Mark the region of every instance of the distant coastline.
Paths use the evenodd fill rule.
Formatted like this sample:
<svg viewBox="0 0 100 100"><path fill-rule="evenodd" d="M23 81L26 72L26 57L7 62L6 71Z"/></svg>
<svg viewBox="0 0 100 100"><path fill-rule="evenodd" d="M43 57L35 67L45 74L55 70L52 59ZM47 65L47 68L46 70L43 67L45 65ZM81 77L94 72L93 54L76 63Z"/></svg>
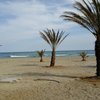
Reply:
<svg viewBox="0 0 100 100"><path fill-rule="evenodd" d="M26 52L0 52L0 58L19 58L32 57L38 57L37 53L35 52L37 51L26 51L28 52L24 51ZM61 57L74 56L78 56L80 52L84 51L87 52L88 56L94 56L95 54L94 50L64 50L60 51L56 51L56 55L57 57ZM44 56L46 57L50 57L51 55L51 51L46 51Z"/></svg>

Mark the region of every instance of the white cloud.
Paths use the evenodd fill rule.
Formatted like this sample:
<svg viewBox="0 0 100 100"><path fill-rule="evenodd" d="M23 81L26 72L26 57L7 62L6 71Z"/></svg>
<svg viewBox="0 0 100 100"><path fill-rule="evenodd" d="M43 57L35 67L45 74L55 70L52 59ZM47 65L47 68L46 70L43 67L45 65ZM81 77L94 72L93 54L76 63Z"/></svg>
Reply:
<svg viewBox="0 0 100 100"><path fill-rule="evenodd" d="M22 34L22 30L25 33L24 31L31 30L32 30L31 33L36 32L45 28L48 27L56 26L56 28L58 28L62 27L62 25L57 24L62 22L62 19L60 19L60 16L65 9L60 7L53 11L50 11L48 7L48 6L42 4L33 0L35 2L10 2L6 4L0 4L1 5L0 8L3 9L3 13L7 13L12 15L12 14L16 16L16 18L14 19L8 19L7 24L3 26L1 25L0 27L1 31L0 29L1 33L2 31L6 33L7 35L7 31L9 33L13 31L14 33L14 30L16 34L16 31L20 33L21 34ZM63 26L67 25L68 24L64 23L65 25L63 25ZM5 30L6 28L6 32Z"/></svg>
<svg viewBox="0 0 100 100"><path fill-rule="evenodd" d="M37 0L25 0L27 1L22 0L21 2L17 0L15 1L17 2L12 2L9 0L5 3L0 3L0 10L1 14L6 14L6 22L2 24L0 24L0 42L4 44L9 45L10 51L12 49L16 50L14 48L13 42L16 45L20 44L19 43L19 41L32 39L33 37L33 42L35 43L37 42L35 42L38 37L38 39L40 38L39 33L39 31L41 31L47 28L61 29L62 30L68 31L73 28L77 25L76 24L67 22L68 23L64 22L62 18L60 18L60 15L62 15L64 11L69 10L73 10L74 12L74 9L68 8L62 5L62 4L58 6L52 5L54 6L49 6L45 4L40 2ZM67 0L66 3L67 4L69 4L73 2L73 0ZM14 18L8 18L7 15L12 16L13 14ZM27 44L26 48L28 48L28 44L26 43ZM24 49L20 46L20 49ZM23 44L25 43L24 41ZM68 33L70 32L66 32ZM38 46L37 48L39 48ZM19 46L18 47L19 49ZM7 47L6 48L7 50ZM17 48L16 49L17 51Z"/></svg>

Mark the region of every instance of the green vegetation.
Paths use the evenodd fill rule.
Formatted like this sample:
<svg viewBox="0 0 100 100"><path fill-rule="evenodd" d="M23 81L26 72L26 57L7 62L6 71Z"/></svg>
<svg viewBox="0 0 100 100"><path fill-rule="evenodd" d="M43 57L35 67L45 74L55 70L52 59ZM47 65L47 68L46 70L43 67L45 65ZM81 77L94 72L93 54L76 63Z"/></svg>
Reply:
<svg viewBox="0 0 100 100"><path fill-rule="evenodd" d="M48 29L46 29L48 30L44 30L43 32L40 32L41 37L51 46L52 52L51 59L50 66L55 66L56 50L57 46L60 44L61 44L62 41L66 38L68 34L64 36L64 31L61 31L60 33L59 29L56 33L53 28L52 30Z"/></svg>
<svg viewBox="0 0 100 100"><path fill-rule="evenodd" d="M37 51L37 53L40 57L40 62L43 62L43 56L45 52L45 50L40 50L42 51Z"/></svg>
<svg viewBox="0 0 100 100"><path fill-rule="evenodd" d="M84 51L85 52L81 52L80 55L82 57L82 61L86 61L87 56L88 57L86 52Z"/></svg>
<svg viewBox="0 0 100 100"><path fill-rule="evenodd" d="M99 76L100 76L100 0L82 0L82 2L77 2L74 4L74 8L79 12L68 11L64 12L64 14L62 16L64 19L65 20L74 22L80 25L89 31L96 37L95 46L95 51L97 66L97 70L96 75Z"/></svg>

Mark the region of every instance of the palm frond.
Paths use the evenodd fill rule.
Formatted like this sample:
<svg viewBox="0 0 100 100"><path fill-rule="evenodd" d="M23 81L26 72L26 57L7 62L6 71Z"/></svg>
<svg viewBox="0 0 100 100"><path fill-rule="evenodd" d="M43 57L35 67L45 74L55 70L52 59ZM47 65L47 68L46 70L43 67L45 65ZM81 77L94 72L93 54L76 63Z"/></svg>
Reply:
<svg viewBox="0 0 100 100"><path fill-rule="evenodd" d="M52 30L48 29L46 29L48 30L44 30L43 32L40 32L41 37L52 47L50 48L56 48L67 36L66 34L64 37L64 32L62 30L60 33L59 29L56 33L53 28Z"/></svg>
<svg viewBox="0 0 100 100"><path fill-rule="evenodd" d="M83 57L87 57L87 53L84 51L80 53L80 56Z"/></svg>
<svg viewBox="0 0 100 100"><path fill-rule="evenodd" d="M64 19L67 20L72 21L82 26L87 29L92 33L95 33L94 29L93 31L94 28L92 24L90 24L90 22L83 16L81 16L73 12L64 12L68 15L63 15Z"/></svg>
<svg viewBox="0 0 100 100"><path fill-rule="evenodd" d="M44 55L45 51L46 50L40 50L42 51L37 51L37 54L41 57Z"/></svg>
<svg viewBox="0 0 100 100"><path fill-rule="evenodd" d="M44 33L42 32L40 32L41 37L51 46L52 45L50 39L47 37L49 36L47 32L44 31ZM46 33L46 34L45 35L45 33Z"/></svg>
<svg viewBox="0 0 100 100"><path fill-rule="evenodd" d="M66 20L71 21L76 23L80 25L90 31L93 35L98 36L96 35L100 34L100 0L91 0L87 1L89 0L85 1L87 0L82 0L83 2L84 3L78 2L76 2L74 6L74 8L80 13L77 13L69 11L64 12L64 13L61 17L65 18L63 19Z"/></svg>

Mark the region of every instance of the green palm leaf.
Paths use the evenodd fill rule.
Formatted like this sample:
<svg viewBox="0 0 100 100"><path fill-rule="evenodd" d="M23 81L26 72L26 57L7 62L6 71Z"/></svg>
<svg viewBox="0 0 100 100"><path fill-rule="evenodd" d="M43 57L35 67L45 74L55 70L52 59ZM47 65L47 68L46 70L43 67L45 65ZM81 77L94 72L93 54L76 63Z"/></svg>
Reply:
<svg viewBox="0 0 100 100"><path fill-rule="evenodd" d="M61 16L65 19L64 20L72 21L82 26L87 29L94 35L97 37L98 37L98 33L100 36L100 0L91 0L91 2L87 0L86 2L86 0L82 0L83 2L84 3L78 2L76 2L74 6L74 8L80 13L77 13L69 11L63 12L65 13Z"/></svg>
<svg viewBox="0 0 100 100"><path fill-rule="evenodd" d="M82 0L83 2L84 3L78 2L76 2L74 6L74 8L80 13L68 11L64 12L64 14L62 16L64 19L65 20L71 21L76 23L80 25L88 30L96 37L95 46L95 51L97 66L96 72L97 76L100 76L100 0ZM85 53L83 53L80 55L84 58L85 57Z"/></svg>
<svg viewBox="0 0 100 100"><path fill-rule="evenodd" d="M42 32L40 32L41 37L51 46L51 48L55 47L56 48L68 35L68 34L64 36L64 31L61 31L60 33L59 29L56 33L52 28L52 30L48 29L46 30L45 30Z"/></svg>
<svg viewBox="0 0 100 100"><path fill-rule="evenodd" d="M52 53L50 66L54 66L55 64L55 56L56 52L55 54L56 50L55 52L57 46L60 44L61 44L61 43L68 35L68 34L64 36L64 31L59 31L59 29L56 33L53 28L52 30L48 29L46 29L48 30L44 30L43 32L40 32L41 37L50 45L52 49Z"/></svg>

